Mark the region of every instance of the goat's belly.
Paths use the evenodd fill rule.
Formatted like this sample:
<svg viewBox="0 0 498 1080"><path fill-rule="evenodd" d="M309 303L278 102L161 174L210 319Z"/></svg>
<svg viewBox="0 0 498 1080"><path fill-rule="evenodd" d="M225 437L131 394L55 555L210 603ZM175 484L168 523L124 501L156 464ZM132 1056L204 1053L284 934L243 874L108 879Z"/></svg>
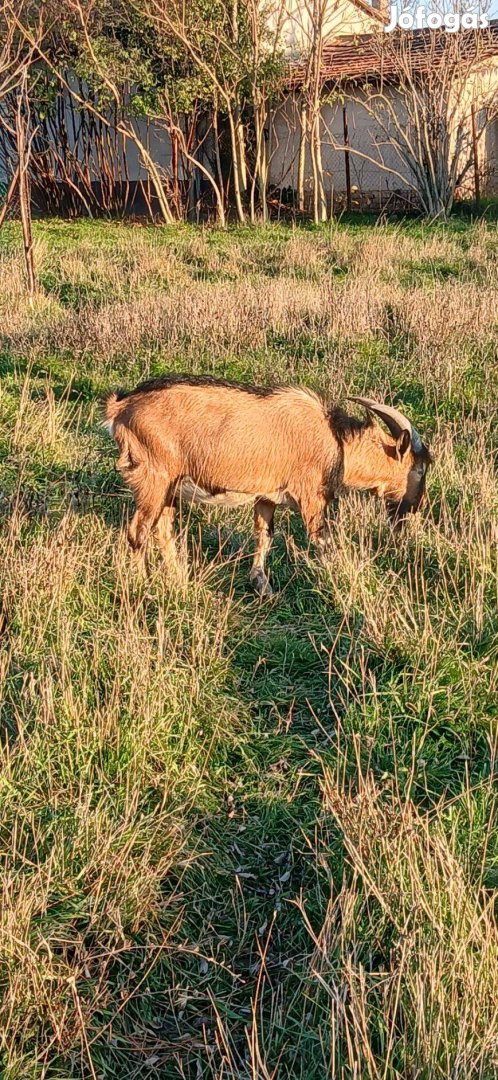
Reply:
<svg viewBox="0 0 498 1080"><path fill-rule="evenodd" d="M283 506L296 508L295 502L287 492L283 490L271 492L251 493L227 490L210 492L198 485L189 477L185 477L181 482L178 489L178 496L187 502L222 507L237 507L251 504L261 499Z"/></svg>

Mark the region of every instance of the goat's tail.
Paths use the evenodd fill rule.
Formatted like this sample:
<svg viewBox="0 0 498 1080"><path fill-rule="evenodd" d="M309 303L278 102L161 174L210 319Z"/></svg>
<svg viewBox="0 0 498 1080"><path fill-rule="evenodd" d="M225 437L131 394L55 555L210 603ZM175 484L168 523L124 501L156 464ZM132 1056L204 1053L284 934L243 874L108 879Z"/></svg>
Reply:
<svg viewBox="0 0 498 1080"><path fill-rule="evenodd" d="M106 427L112 437L114 436L114 423L116 418L119 414L123 405L123 401L127 396L124 391L117 390L110 393L106 398L104 402L104 413L103 426Z"/></svg>

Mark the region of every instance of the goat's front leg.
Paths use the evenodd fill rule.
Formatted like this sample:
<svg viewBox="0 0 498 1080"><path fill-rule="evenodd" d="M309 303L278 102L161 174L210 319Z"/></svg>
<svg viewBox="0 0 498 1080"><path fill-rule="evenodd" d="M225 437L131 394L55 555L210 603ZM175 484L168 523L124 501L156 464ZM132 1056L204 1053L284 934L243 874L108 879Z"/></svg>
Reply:
<svg viewBox="0 0 498 1080"><path fill-rule="evenodd" d="M273 535L273 523L275 508L275 504L260 498L254 505L254 529L256 544L256 548L250 575L250 581L257 593L261 596L268 596L272 594L272 589L265 571L265 560L270 549Z"/></svg>
<svg viewBox="0 0 498 1080"><path fill-rule="evenodd" d="M330 532L326 516L327 504L322 494L307 495L302 498L300 502L300 509L303 520L309 536L322 558L326 557L330 550Z"/></svg>

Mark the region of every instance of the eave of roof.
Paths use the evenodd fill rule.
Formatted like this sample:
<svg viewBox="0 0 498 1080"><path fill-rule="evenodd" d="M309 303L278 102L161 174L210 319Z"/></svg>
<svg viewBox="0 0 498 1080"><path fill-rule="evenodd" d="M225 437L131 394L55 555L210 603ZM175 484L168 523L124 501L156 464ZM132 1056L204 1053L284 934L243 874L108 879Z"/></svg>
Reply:
<svg viewBox="0 0 498 1080"><path fill-rule="evenodd" d="M386 79L395 79L399 71L399 55L403 55L409 62L412 71L422 72L446 57L444 32L425 29L400 32L404 36L398 39L400 47L409 51L397 54L395 35L386 38L377 34L366 34L342 37L322 48L321 80L325 83L342 83ZM498 54L498 20L493 20L486 31L459 31L462 41L461 62L482 61ZM302 61L290 63L290 86L296 90L305 82L307 75L307 64Z"/></svg>

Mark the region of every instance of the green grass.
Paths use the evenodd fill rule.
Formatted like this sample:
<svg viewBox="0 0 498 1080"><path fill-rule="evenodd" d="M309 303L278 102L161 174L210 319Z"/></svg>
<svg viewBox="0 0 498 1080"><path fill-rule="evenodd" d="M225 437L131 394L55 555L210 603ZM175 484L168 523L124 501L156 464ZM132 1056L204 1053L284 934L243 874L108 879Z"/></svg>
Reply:
<svg viewBox="0 0 498 1080"><path fill-rule="evenodd" d="M42 221L35 224L35 255L42 288L31 309L25 299L19 229L10 223L0 232L0 596L0 852L3 892L0 913L0 1071L7 1080L164 1077L424 1080L497 1076L498 1064L498 843L495 823L498 698L497 425L498 368L496 350L498 227L484 222L427 227L417 222L380 226L361 220L323 227L238 229L150 228L107 223ZM249 512L194 511L179 540L191 569L183 587L169 583L158 558L147 583L135 580L123 536L131 501L114 470L115 450L102 428L99 398L107 390L169 369L263 381L303 382L340 401L357 391L401 402L434 450L428 507L399 540L392 535L382 506L362 496L344 498L332 514L333 556L327 569L314 562L298 518L282 511L270 564L275 597L259 603L247 588L252 526Z"/></svg>

